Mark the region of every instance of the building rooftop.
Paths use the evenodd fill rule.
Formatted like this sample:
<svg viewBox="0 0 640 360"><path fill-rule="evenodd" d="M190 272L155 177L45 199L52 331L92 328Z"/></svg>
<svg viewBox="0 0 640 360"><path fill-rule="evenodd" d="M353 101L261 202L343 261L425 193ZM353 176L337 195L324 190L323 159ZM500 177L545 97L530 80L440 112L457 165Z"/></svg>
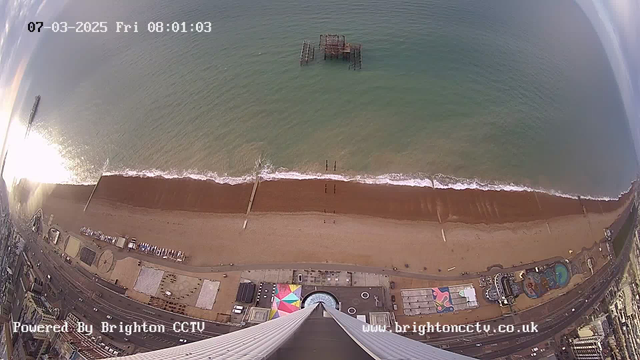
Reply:
<svg viewBox="0 0 640 360"><path fill-rule="evenodd" d="M26 294L31 297L31 298L35 305L44 315L48 315L53 316L53 315L49 310L45 302L39 295L30 292Z"/></svg>

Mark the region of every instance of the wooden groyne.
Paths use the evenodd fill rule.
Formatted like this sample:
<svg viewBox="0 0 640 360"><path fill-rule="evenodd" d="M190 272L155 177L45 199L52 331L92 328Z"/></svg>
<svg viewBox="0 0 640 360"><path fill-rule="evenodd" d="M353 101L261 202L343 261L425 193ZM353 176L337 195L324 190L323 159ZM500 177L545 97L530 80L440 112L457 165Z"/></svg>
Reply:
<svg viewBox="0 0 640 360"><path fill-rule="evenodd" d="M259 175L260 174L256 173L252 190L246 213L246 216L248 216L251 210L254 200L257 189L259 182Z"/></svg>
<svg viewBox="0 0 640 360"><path fill-rule="evenodd" d="M99 184L102 179L102 175L101 175L93 189L91 193L83 210L85 213L92 199Z"/></svg>
<svg viewBox="0 0 640 360"><path fill-rule="evenodd" d="M243 229L247 229L246 228L248 221L248 216L252 208L255 197L260 180L260 171L262 167L262 165L261 160L258 160L258 164L256 168L255 174L255 178L254 183L250 197L246 213L246 218L243 225Z"/></svg>
<svg viewBox="0 0 640 360"><path fill-rule="evenodd" d="M90 194L86 204L83 210L85 213L100 183L103 178L105 172L106 172L109 162L109 161L108 157L103 166L103 170L101 175Z"/></svg>

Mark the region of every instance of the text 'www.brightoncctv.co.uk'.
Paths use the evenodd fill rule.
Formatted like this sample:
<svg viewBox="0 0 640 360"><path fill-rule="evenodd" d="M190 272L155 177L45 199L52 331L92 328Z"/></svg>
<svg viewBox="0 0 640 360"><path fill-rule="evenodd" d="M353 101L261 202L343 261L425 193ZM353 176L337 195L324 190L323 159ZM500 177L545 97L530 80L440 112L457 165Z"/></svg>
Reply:
<svg viewBox="0 0 640 360"><path fill-rule="evenodd" d="M506 325L495 325L477 323L473 324L455 325L435 323L427 322L423 324L414 323L410 325L402 325L397 323L393 326L363 324L362 331L370 333L377 332L392 332L401 334L408 333L416 333L422 336L431 333L520 333L538 333L538 325L532 322L526 324L514 325L510 324Z"/></svg>

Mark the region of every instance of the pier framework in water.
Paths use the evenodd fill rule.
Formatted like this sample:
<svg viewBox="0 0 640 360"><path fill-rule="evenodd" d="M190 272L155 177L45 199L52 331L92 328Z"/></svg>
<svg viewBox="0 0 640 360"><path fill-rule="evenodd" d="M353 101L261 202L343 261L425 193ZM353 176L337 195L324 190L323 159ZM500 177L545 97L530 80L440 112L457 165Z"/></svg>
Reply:
<svg viewBox="0 0 640 360"><path fill-rule="evenodd" d="M344 35L330 34L320 34L319 49L323 54L324 60L331 59L339 59L350 62L349 68L354 70L362 68L362 44L347 43ZM307 41L303 41L300 57L300 64L302 65L314 60L315 54L315 48Z"/></svg>
<svg viewBox="0 0 640 360"><path fill-rule="evenodd" d="M315 48L309 41L305 40L302 44L302 47L300 55L300 65L307 64L310 62L308 61L313 61L315 57Z"/></svg>

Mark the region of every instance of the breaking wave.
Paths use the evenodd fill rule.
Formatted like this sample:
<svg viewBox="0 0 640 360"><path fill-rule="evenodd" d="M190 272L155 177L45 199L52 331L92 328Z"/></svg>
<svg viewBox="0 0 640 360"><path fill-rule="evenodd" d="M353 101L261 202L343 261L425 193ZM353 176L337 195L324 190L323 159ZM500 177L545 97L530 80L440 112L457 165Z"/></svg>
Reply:
<svg viewBox="0 0 640 360"><path fill-rule="evenodd" d="M297 172L282 168L276 169L267 164L258 173L262 181L293 180L329 180L361 183L366 184L424 187L439 189L448 189L463 190L468 189L490 191L519 191L536 192L577 199L579 197L592 200L617 200L616 198L591 196L576 194L570 194L558 191L533 187L511 183L460 178L439 174L434 175L418 174L411 175L394 173L379 175L356 175L334 174L307 172ZM256 174L248 174L241 176L235 176L219 175L215 172L177 171L146 170L142 171L128 169L123 171L104 172L104 176L145 177L150 178L183 179L207 180L222 184L228 184L233 185L253 182ZM620 195L631 190L631 186Z"/></svg>

